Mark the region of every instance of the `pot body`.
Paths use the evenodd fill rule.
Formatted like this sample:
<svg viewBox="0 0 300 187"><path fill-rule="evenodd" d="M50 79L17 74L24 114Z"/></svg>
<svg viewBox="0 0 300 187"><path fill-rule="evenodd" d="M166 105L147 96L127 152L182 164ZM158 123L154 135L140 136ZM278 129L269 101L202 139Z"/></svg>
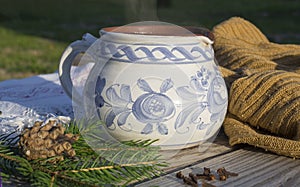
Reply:
<svg viewBox="0 0 300 187"><path fill-rule="evenodd" d="M96 108L96 114L105 124L105 128L110 135L120 141L158 139L154 144L159 145L164 149L175 149L193 146L207 140L217 133L221 126L227 110L228 97L225 83L214 60L214 52L209 39L204 36L185 37L181 36L162 36L104 32L101 40L97 45L97 62L91 72L92 76L88 78L84 93L89 93L87 110L92 106Z"/></svg>

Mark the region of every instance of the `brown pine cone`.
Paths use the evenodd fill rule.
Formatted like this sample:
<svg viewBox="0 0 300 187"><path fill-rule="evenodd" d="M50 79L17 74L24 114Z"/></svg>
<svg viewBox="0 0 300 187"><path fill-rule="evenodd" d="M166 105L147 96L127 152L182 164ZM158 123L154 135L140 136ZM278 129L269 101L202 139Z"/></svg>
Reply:
<svg viewBox="0 0 300 187"><path fill-rule="evenodd" d="M72 147L72 143L79 139L79 135L69 134L71 133L65 134L65 127L60 123L55 120L49 120L44 126L42 122L35 122L33 126L29 128L24 129L20 135L19 147L22 152L28 160L32 160L42 158L47 158L51 157L58 156L59 160L63 160L64 156L70 157L74 157L76 155L75 151Z"/></svg>

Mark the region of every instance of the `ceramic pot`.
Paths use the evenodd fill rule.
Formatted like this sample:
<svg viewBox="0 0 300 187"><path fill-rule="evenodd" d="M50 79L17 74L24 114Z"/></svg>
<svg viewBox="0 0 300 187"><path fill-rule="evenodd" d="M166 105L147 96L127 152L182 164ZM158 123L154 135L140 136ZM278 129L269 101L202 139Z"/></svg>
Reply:
<svg viewBox="0 0 300 187"><path fill-rule="evenodd" d="M213 41L207 35L199 34L195 28L189 30L173 26L126 26L118 28L105 28L100 31L101 36L99 40L89 35L82 40L71 44L63 56L60 65L60 72L61 82L67 93L71 94L72 85L69 79L69 68L72 61L70 57L76 53L69 50L77 47L77 52L86 52L87 48L92 45L93 49L88 52L95 60L95 64L91 71L85 86L83 104L86 110L92 110L105 124L105 128L110 135L120 141L154 139L159 139L155 144L165 149L179 149L197 145L207 140L217 133L221 126L226 113L228 100L227 90L224 81L215 62L214 53L212 46Z"/></svg>

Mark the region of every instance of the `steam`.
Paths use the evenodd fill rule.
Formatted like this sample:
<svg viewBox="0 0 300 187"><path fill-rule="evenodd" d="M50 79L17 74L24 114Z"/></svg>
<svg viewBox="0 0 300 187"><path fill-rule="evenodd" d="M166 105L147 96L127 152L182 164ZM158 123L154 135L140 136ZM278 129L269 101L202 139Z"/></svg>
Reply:
<svg viewBox="0 0 300 187"><path fill-rule="evenodd" d="M126 7L126 14L127 20L128 22L147 21L156 21L158 20L157 13L157 0L127 0L125 5Z"/></svg>

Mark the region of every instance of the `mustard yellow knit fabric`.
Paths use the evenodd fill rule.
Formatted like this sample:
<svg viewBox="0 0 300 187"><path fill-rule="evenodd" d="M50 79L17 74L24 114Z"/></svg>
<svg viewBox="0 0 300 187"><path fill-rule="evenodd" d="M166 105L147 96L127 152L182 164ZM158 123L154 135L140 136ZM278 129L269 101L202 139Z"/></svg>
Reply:
<svg viewBox="0 0 300 187"><path fill-rule="evenodd" d="M271 151L278 154L296 158L300 158L300 45L282 44L271 43L260 30L248 21L238 17L234 17L214 27L213 32L215 39L214 47L217 60L228 87L229 93L229 100L228 113L223 125L225 132L229 138L230 145L245 143Z"/></svg>

